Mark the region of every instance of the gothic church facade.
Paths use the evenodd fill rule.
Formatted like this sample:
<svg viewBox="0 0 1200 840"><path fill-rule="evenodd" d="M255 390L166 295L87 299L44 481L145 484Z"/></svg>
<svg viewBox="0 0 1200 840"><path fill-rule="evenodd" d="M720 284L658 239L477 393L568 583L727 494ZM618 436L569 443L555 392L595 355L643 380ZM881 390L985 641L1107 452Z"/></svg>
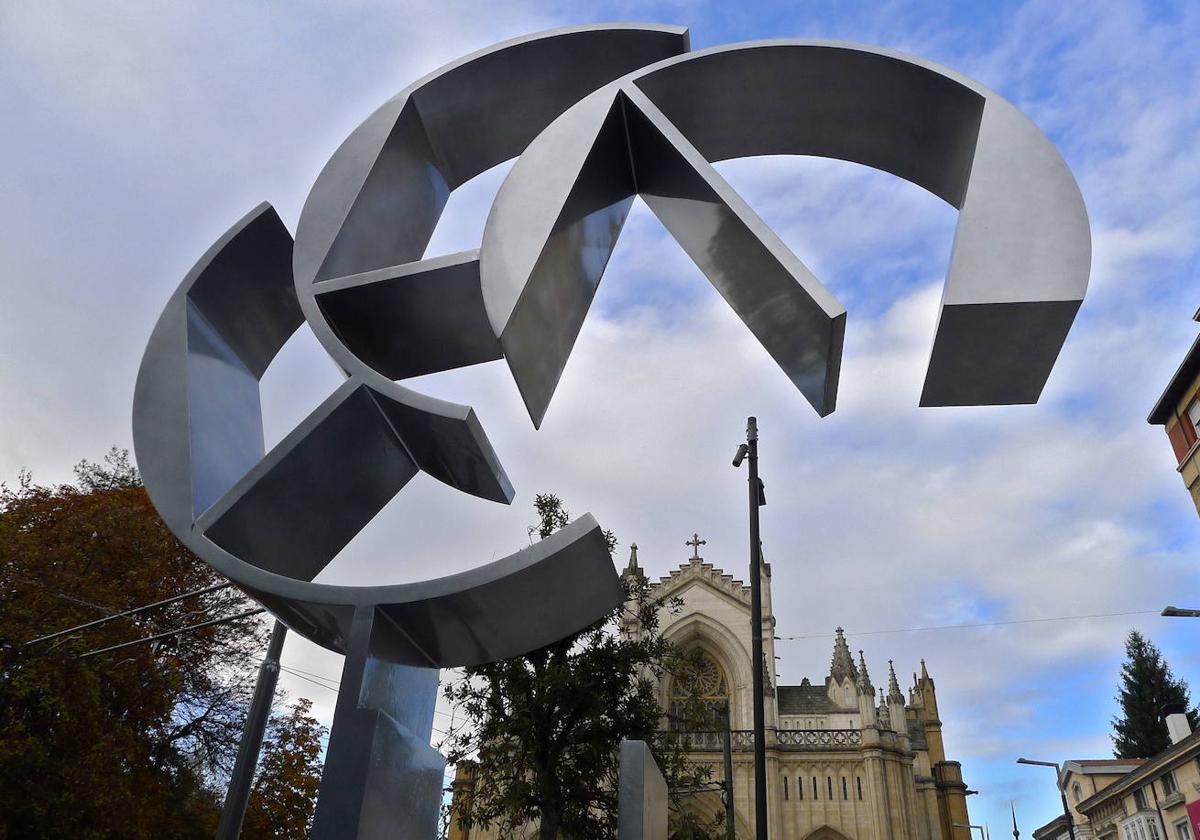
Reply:
<svg viewBox="0 0 1200 840"><path fill-rule="evenodd" d="M935 685L923 661L907 692L902 690L890 661L885 686L874 687L861 651L856 662L841 628L835 634L830 671L823 682L777 685L774 644L776 618L772 608L770 566L764 566L762 624L766 670L765 686L769 837L773 840L971 840L969 822L960 764L945 758ZM692 559L652 585L652 596L678 605L660 612L662 634L689 652L698 651L703 665L686 694L694 701L696 691L715 708L729 704L732 728L735 825L738 840L754 837L751 588L699 557L700 540L694 537ZM689 758L712 767L712 780L722 780L722 736L713 731L689 735ZM724 811L720 793L708 791L685 796L683 805L715 821ZM494 840L496 831L477 827L468 831L451 824L450 840ZM661 705L666 713L682 692L667 679L659 687ZM468 793L477 780L460 770L455 793ZM624 575L643 575L634 544ZM639 627L628 623L623 630L636 634ZM529 825L526 837L536 836L536 828Z"/></svg>
<svg viewBox="0 0 1200 840"><path fill-rule="evenodd" d="M971 840L962 767L945 756L935 685L923 660L907 691L902 690L890 661L884 686L874 687L861 650L856 660L840 627L836 632L829 675L815 684L806 678L798 685L778 685L775 674L776 618L772 608L770 566L764 566L762 624L766 670L765 688L769 835L773 840ZM753 838L754 815L752 729L751 599L749 586L703 560L695 537L692 559L653 585L653 596L682 605L660 613L663 635L687 650L699 650L704 664L689 692L699 691L716 705L728 699L734 736L734 793L737 837ZM721 779L722 755L719 737L706 735L692 739L692 757L713 767L713 779ZM724 808L717 794L689 796L688 806L715 816ZM667 681L660 686L662 707L668 710L678 690ZM625 574L643 574L634 545Z"/></svg>

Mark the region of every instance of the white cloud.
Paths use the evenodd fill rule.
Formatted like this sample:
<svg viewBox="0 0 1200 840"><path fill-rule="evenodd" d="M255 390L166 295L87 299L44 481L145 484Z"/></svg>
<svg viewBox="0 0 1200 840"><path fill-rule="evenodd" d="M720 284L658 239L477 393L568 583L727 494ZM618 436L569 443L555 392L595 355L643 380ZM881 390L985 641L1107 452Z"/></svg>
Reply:
<svg viewBox="0 0 1200 840"><path fill-rule="evenodd" d="M1038 407L928 410L917 407L955 213L915 187L842 163L773 159L730 162L721 171L851 309L839 410L821 421L644 207L635 209L541 432L534 433L503 362L423 379L413 387L474 405L520 495L511 508L474 500L419 476L326 573L332 581L380 581L464 568L522 546L534 492L558 491L576 513L590 509L658 574L687 558L683 540L699 529L709 560L738 575L746 564L744 477L728 466L748 413L757 413L763 433L764 531L781 636L827 634L840 623L865 650L877 682L892 657L904 675L925 654L939 686L948 743L974 786L994 782L979 807L999 813L1001 792L1020 791L1053 816L1053 793L1000 766L1021 749L1061 758L1102 751L1121 636L1134 623L1171 642L1164 625L1136 617L854 638L855 631L1147 609L1185 598L1196 577L1181 560L1197 548L1194 515L1160 430L1145 425L1144 416L1192 337L1200 188L1200 63L1191 49L1199 14L1193 4L1165 23L1136 2L1086 5L1029 2L982 32L903 4L827 24L866 40L914 49L973 75L1026 108L1059 142L1082 185L1093 224L1095 256L1092 290ZM30 465L41 480L68 479L70 463L128 439L129 403L141 349L163 301L193 260L232 219L265 197L293 222L309 184L331 150L370 109L424 71L495 40L550 25L564 10L538 4L363 4L332 7L8 4L0 8L0 107L13 116L0 144L10 164L0 176L4 304L0 315L0 477ZM268 436L277 439L338 381L310 334L302 333L267 376ZM500 171L481 178L438 232L437 249L473 246ZM822 639L780 643L785 680L825 674L830 642ZM338 676L340 660L293 637L285 654L290 666ZM331 715L333 694L285 673L281 683ZM637 3L586 13L646 17ZM826 25L806 12L793 31ZM1195 669L1181 642L1167 654ZM700 3L677 14L720 16ZM701 35L718 42L724 30L711 24Z"/></svg>

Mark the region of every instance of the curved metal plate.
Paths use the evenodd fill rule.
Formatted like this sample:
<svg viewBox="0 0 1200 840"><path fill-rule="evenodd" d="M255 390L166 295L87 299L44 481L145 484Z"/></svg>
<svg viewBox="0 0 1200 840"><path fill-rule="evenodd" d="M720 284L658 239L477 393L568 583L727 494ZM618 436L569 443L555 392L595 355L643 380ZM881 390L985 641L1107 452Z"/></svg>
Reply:
<svg viewBox="0 0 1200 840"><path fill-rule="evenodd" d="M954 247L921 405L1036 403L1085 292L1090 262L1090 235L1082 195L1059 153L1034 124L1003 98L975 81L926 61L891 51L833 42L771 41L724 46L676 57L631 73L575 105L530 144L503 184L486 226L480 264L485 308L536 427L541 423L634 195L640 194L821 416L835 409L845 315L843 307L713 169L710 162L735 157L770 154L820 155L858 162L908 179L961 209Z"/></svg>
<svg viewBox="0 0 1200 840"><path fill-rule="evenodd" d="M398 631L397 658L411 665L442 667L485 662L544 646L602 618L622 595L599 525L588 515L535 546L463 574L417 584L361 587L315 584L312 579L420 469L467 493L507 503L514 493L472 409L423 395L398 385L389 377L435 372L500 356L482 305L475 253L419 261L450 190L479 172L520 152L528 140L580 97L638 67L687 49L685 28L618 24L556 30L484 50L428 76L384 105L351 135L323 171L306 203L296 246L272 207L263 204L233 226L199 261L168 302L147 346L135 391L133 439L148 491L167 524L190 548L278 614L289 626L319 643L344 652L355 608L376 607ZM257 380L305 317L349 379L269 453L265 452Z"/></svg>

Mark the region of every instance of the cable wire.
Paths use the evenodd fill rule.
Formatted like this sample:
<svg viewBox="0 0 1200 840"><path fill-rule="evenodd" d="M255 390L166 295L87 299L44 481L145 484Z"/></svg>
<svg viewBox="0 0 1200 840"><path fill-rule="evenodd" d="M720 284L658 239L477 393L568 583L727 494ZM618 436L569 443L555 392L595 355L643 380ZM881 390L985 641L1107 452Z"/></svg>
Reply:
<svg viewBox="0 0 1200 840"><path fill-rule="evenodd" d="M233 615L215 619L164 632L95 650L79 655L75 659L83 659L141 644L175 636L185 633L223 623L249 617L266 612L265 608L256 608Z"/></svg>
<svg viewBox="0 0 1200 840"><path fill-rule="evenodd" d="M865 636L958 629L970 629L1064 621L1160 614L1160 609L1095 614L1018 619L992 622L942 625L854 632L846 631L848 635L858 637ZM779 637L781 641L828 639L828 633L820 634Z"/></svg>
<svg viewBox="0 0 1200 840"><path fill-rule="evenodd" d="M230 587L231 583L227 582L192 591L111 615L89 622L35 638L25 643L25 647L78 631L91 628L121 618L127 617L191 597L209 593Z"/></svg>

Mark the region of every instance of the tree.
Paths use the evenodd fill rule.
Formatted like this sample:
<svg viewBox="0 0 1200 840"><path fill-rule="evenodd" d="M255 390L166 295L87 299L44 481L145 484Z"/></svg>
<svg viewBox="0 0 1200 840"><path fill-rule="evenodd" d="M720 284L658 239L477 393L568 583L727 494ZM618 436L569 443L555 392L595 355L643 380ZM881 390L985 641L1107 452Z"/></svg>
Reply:
<svg viewBox="0 0 1200 840"><path fill-rule="evenodd" d="M248 618L84 659L79 654L243 610L248 604L237 590L221 590L30 646L30 639L224 581L182 545L158 518L126 453L114 449L98 464L82 461L76 471L76 485L38 486L24 473L14 489L0 484L0 838L98 837L149 838L212 837L235 753L267 631L256 618Z"/></svg>
<svg viewBox="0 0 1200 840"><path fill-rule="evenodd" d="M322 742L327 730L310 715L312 702L302 698L295 703L287 715L273 717L265 740L257 777L254 782L241 835L244 840L285 840L307 836L312 824L322 767Z"/></svg>
<svg viewBox="0 0 1200 840"><path fill-rule="evenodd" d="M443 690L463 724L452 731L441 745L451 764L473 761L477 783L470 794L456 798L449 817L463 826L496 826L505 837L536 820L539 840L611 838L616 830L619 743L623 738L649 741L671 788L690 791L703 784L711 770L687 763L680 735L660 729L663 714L657 700L657 681L667 672L682 668L688 659L658 633L661 602L651 599L649 581L637 574L623 577L627 601L598 623L552 645L519 658L464 669L464 676ZM539 494L534 502L540 521L529 529L543 539L570 521L561 499L551 494ZM634 616L640 625L640 633L622 633L624 622ZM606 532L610 555L617 541L612 533Z"/></svg>
<svg viewBox="0 0 1200 840"><path fill-rule="evenodd" d="M1149 758L1169 747L1171 742L1164 723L1163 707L1174 703L1186 709L1190 723L1195 726L1197 722L1197 710L1191 708L1188 687L1184 681L1175 677L1157 647L1135 630L1131 630L1125 644L1126 660L1122 666L1119 690L1116 698L1122 714L1113 718L1114 755L1118 758Z"/></svg>

